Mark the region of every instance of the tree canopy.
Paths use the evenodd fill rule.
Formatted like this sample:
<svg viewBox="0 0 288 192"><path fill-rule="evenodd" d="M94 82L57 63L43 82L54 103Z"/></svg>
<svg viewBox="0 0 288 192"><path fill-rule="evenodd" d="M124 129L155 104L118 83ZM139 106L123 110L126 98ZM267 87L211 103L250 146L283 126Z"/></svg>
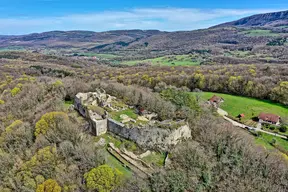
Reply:
<svg viewBox="0 0 288 192"><path fill-rule="evenodd" d="M122 173L119 170L111 168L110 166L105 164L106 165L102 165L96 168L94 168L84 175L84 177L86 181L86 185L88 189L96 190L99 192L109 192L119 185L121 182Z"/></svg>
<svg viewBox="0 0 288 192"><path fill-rule="evenodd" d="M56 129L60 122L61 123L63 121L68 120L68 116L66 113L62 112L51 112L42 116L40 120L36 123L35 130L35 136L37 136L40 134L46 134L46 132L50 129Z"/></svg>
<svg viewBox="0 0 288 192"><path fill-rule="evenodd" d="M61 188L58 184L57 181L56 181L52 179L49 179L47 180L43 183L38 186L36 190L36 192L61 192Z"/></svg>

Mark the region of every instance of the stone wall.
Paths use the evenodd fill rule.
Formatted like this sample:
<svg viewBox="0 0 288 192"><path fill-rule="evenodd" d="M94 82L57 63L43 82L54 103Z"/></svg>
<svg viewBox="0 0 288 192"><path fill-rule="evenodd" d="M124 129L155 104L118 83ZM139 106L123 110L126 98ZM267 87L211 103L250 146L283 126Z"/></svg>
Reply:
<svg viewBox="0 0 288 192"><path fill-rule="evenodd" d="M177 129L169 130L171 129L153 128L154 127L146 128L136 128L138 127L130 128L126 128L123 124L113 120L114 119L108 119L108 131L109 131L124 138L134 141L136 143L140 146L144 148L158 148L164 150L170 149L169 148L169 146L175 145L180 141L183 139L186 139L191 137L191 131L188 125L185 125Z"/></svg>
<svg viewBox="0 0 288 192"><path fill-rule="evenodd" d="M74 103L74 108L84 117L89 121L90 126L89 128L91 133L94 135L98 136L107 132L107 119L98 119L94 117L94 113L91 111L89 111L82 103L84 99L85 101L88 97L87 94L79 93L78 93L75 98Z"/></svg>
<svg viewBox="0 0 288 192"><path fill-rule="evenodd" d="M90 127L92 134L98 136L106 133L107 131L107 119L102 119L104 120L89 120L90 122Z"/></svg>
<svg viewBox="0 0 288 192"><path fill-rule="evenodd" d="M76 96L74 100L74 107L82 116L87 117L87 112L85 108L81 103L81 98L80 98Z"/></svg>
<svg viewBox="0 0 288 192"><path fill-rule="evenodd" d="M78 93L75 98L74 106L76 110L89 121L90 126L90 130L93 135L98 136L104 134L108 131L113 133L122 137L133 141L143 148L157 148L165 150L169 149L170 146L175 145L180 141L187 138L191 137L191 131L188 124L183 125L176 129L162 128L157 127L152 125L149 127L138 127L128 128L123 124L112 119L107 119L107 116L100 115L86 106L98 106L99 103L103 104L110 105L113 97L107 95L101 91L98 90L97 92L89 93Z"/></svg>

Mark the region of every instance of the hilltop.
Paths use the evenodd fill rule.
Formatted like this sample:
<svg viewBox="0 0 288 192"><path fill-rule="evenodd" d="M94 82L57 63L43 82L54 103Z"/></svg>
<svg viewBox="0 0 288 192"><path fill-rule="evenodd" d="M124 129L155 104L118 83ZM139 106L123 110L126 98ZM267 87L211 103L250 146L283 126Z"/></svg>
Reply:
<svg viewBox="0 0 288 192"><path fill-rule="evenodd" d="M264 46L270 42L278 39L287 37L288 29L288 11L281 11L283 12L269 13L256 15L244 18L239 20L221 24L211 28L191 31L182 31L168 32L156 30L121 30L101 32L85 31L54 31L24 35L8 36L0 36L0 48L17 49L21 49L44 50L51 49L59 51L63 53L75 53L75 50L79 52L106 53L108 52L131 51L140 55L146 54L150 55L184 54L190 53L196 50L209 50L213 52L218 52L224 49L233 50L249 50L255 47Z"/></svg>
<svg viewBox="0 0 288 192"><path fill-rule="evenodd" d="M215 26L218 27L226 27L230 26L245 27L252 27L259 26L272 27L287 26L288 24L288 9L287 11L275 12L271 13L259 14L243 18L235 21L229 22Z"/></svg>

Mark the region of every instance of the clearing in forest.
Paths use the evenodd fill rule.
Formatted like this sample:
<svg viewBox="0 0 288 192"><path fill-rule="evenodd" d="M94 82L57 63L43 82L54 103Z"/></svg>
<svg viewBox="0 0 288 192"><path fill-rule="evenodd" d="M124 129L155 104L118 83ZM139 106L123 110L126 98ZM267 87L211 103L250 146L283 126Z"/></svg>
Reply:
<svg viewBox="0 0 288 192"><path fill-rule="evenodd" d="M168 56L159 57L151 59L140 60L128 61L123 62L123 64L130 65L142 64L142 63L154 65L173 66L193 66L200 65L201 61L201 59L196 55L166 55Z"/></svg>
<svg viewBox="0 0 288 192"><path fill-rule="evenodd" d="M288 117L288 107L281 104L272 102L273 101L266 100L262 100L253 98L224 94L209 92L204 92L200 93L202 98L206 100L210 99L213 95L216 95L223 98L225 102L221 103L221 104L220 108L228 112L229 116L236 118L239 114L244 114L245 116L246 117L242 118L242 122L250 122L253 118L258 117L258 115L262 112L266 113L270 113L281 116L282 117Z"/></svg>
<svg viewBox="0 0 288 192"><path fill-rule="evenodd" d="M247 30L239 33L246 35L247 36L253 37L264 36L273 36L271 37L275 36L273 37L278 36L280 36L280 34L272 32L271 30L264 30L258 29L255 29L251 30Z"/></svg>

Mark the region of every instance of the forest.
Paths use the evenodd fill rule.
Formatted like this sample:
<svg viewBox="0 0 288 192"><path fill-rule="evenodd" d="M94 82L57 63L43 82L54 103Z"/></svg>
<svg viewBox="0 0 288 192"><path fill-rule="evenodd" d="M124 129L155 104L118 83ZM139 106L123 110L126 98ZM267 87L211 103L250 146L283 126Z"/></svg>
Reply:
<svg viewBox="0 0 288 192"><path fill-rule="evenodd" d="M47 57L34 53L21 54L13 52L13 56L0 59L0 135L0 191L7 192L40 192L113 191L149 191L153 192L178 191L276 191L288 191L288 178L287 159L278 153L271 153L264 148L255 144L253 135L234 127L229 123L218 117L214 110L204 105L198 100L197 95L187 94L192 91L208 91L226 93L264 99L269 99L287 105L288 101L288 70L286 65L219 65L188 67L179 66L171 67L147 67L143 66L117 67L85 62L85 68L82 61L74 60L70 58ZM129 105L140 105L152 111L158 112L161 119L186 119L192 131L192 138L184 141L168 151L153 150L167 153L171 163L158 167L155 173L149 177L143 178L134 175L128 179L124 177L121 171L107 164L108 160L103 148L95 145L96 137L87 132L87 121L76 112L71 105L76 94L80 92L92 92L97 88L102 88L108 93L122 100Z"/></svg>

